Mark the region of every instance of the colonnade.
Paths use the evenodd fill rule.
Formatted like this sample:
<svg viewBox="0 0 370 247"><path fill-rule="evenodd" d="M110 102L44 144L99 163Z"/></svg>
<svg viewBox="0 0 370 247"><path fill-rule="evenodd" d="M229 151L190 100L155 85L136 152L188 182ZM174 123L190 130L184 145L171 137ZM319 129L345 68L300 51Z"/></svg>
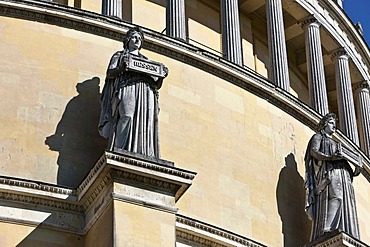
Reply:
<svg viewBox="0 0 370 247"><path fill-rule="evenodd" d="M349 65L349 56L343 47L332 53L332 61L335 66L335 77L337 92L338 109L340 125L341 130L355 143L359 145L361 140L361 148L370 156L370 109L369 82L366 81L352 89ZM329 109L321 44L320 29L321 25L312 15L299 23L305 32L305 42L309 96L309 101L312 108L322 115L328 113ZM283 10L281 0L266 0L266 12L268 36L268 42L270 61L269 79L278 87L286 91L290 88L286 43L284 29ZM222 52L224 58L240 66L243 66L239 14L239 9L238 0L222 0L220 3L221 10ZM182 40L186 40L185 19L185 0L167 0L166 5L166 34L174 38ZM122 19L122 0L103 0L103 14L116 16ZM357 110L361 137L359 137L356 118L355 105L355 98L357 105Z"/></svg>

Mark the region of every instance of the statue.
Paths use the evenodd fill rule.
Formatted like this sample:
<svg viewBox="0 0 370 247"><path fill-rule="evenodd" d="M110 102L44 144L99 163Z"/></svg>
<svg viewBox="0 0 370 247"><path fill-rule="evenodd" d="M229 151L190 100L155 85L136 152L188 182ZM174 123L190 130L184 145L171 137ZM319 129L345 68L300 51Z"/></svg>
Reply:
<svg viewBox="0 0 370 247"><path fill-rule="evenodd" d="M144 36L142 30L137 27L133 27L127 32L123 40L123 51L118 51L112 56L107 70L105 83L101 97L101 107L102 109L98 128L101 135L108 140L108 151L120 152L123 150L142 154L148 156L159 158L158 121L158 115L159 111L158 102L158 91L161 87L163 80L168 75L168 70L163 64L149 60L138 51L141 49Z"/></svg>
<svg viewBox="0 0 370 247"><path fill-rule="evenodd" d="M359 239L359 230L355 200L354 190L352 184L353 177L359 175L360 170L356 167L355 173L341 152L341 144L332 139L332 135L336 130L336 115L330 112L323 117L317 127L318 132L310 139L305 156L306 176L305 186L306 190L306 212L312 221L311 237L311 241L336 230L345 232Z"/></svg>

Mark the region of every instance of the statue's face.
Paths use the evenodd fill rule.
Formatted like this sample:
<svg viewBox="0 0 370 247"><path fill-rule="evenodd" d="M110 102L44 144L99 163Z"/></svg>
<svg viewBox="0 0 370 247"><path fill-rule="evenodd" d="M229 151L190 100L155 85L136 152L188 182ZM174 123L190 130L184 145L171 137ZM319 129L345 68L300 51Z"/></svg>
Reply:
<svg viewBox="0 0 370 247"><path fill-rule="evenodd" d="M324 131L330 135L334 133L336 130L336 121L334 119L330 119L327 123L327 125L325 127Z"/></svg>
<svg viewBox="0 0 370 247"><path fill-rule="evenodd" d="M134 33L131 37L128 43L128 49L131 51L140 49L140 48L142 44L142 38L140 34L138 33Z"/></svg>

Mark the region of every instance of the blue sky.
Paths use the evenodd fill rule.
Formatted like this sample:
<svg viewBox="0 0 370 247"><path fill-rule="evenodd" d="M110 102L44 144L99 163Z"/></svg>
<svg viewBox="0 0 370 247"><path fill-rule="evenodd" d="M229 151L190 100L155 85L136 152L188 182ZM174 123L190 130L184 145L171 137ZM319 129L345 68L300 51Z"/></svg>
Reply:
<svg viewBox="0 0 370 247"><path fill-rule="evenodd" d="M351 18L352 22L356 24L358 22L360 22L363 28L364 33L364 37L369 47L370 45L370 16L369 12L370 8L370 0L344 0L343 3L343 7L348 16Z"/></svg>

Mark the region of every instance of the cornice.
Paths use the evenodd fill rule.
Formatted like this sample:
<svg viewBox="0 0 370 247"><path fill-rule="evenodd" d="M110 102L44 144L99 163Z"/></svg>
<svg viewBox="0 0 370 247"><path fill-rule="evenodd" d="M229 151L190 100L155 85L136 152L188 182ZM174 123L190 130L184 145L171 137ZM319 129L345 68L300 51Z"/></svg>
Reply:
<svg viewBox="0 0 370 247"><path fill-rule="evenodd" d="M34 205L39 205L54 208L60 210L65 210L79 213L83 213L84 211L83 207L77 204L78 203L73 203L66 201L52 199L39 197L30 195L14 193L10 192L0 192L0 200L5 200L9 201L16 202L26 203Z"/></svg>
<svg viewBox="0 0 370 247"><path fill-rule="evenodd" d="M201 245L199 246L214 247L228 247L228 245L224 245L208 239L203 238L199 236L197 236L191 233L180 231L182 230L176 230L176 241L178 242L182 240L188 241L192 244L193 243Z"/></svg>
<svg viewBox="0 0 370 247"><path fill-rule="evenodd" d="M137 183L140 183L163 190L172 192L174 194L179 190L180 186L180 185L168 182L165 182L158 179L152 178L150 178L136 174L128 172L116 170L113 174L114 179L122 180L130 180Z"/></svg>
<svg viewBox="0 0 370 247"><path fill-rule="evenodd" d="M47 192L64 195L72 196L76 196L76 191L72 189L68 189L55 186L51 185L44 184L39 182L38 183L31 181L27 181L13 178L1 177L0 175L0 185L17 186L15 187L27 188L40 191Z"/></svg>
<svg viewBox="0 0 370 247"><path fill-rule="evenodd" d="M305 245L305 247L317 247L338 246L342 246L361 247L369 247L368 245L364 243L357 239L356 239L349 235L344 232L339 232L337 231L332 233L327 236L322 237L309 244Z"/></svg>
<svg viewBox="0 0 370 247"><path fill-rule="evenodd" d="M112 180L112 176L111 173L107 173L98 183L92 190L91 188L91 192L88 193L87 198L88 199L84 200L83 207L85 211L85 212L89 209L91 205L93 205L96 200L105 188L110 184Z"/></svg>
<svg viewBox="0 0 370 247"><path fill-rule="evenodd" d="M215 244L215 246L233 246L238 245L252 247L266 247L262 244L247 238L225 230L202 222L192 218L177 214L176 217L176 235L183 238L194 242L200 244L207 243L211 245L204 245L207 246L214 246L211 244ZM201 230L197 231L191 229ZM189 226L191 228L185 228ZM206 233L208 235L202 235Z"/></svg>
<svg viewBox="0 0 370 247"><path fill-rule="evenodd" d="M116 154L110 152L106 152L105 155L107 159L109 159L123 163L150 170L159 172L164 174L173 175L181 178L193 180L196 174L195 172L186 171L178 168L160 165L154 163L142 161L134 158L129 157ZM115 173L118 174L122 174L118 172L117 172Z"/></svg>
<svg viewBox="0 0 370 247"><path fill-rule="evenodd" d="M76 190L76 194L81 198L85 192L85 189L96 179L94 179L104 167L106 163L106 156L104 155L102 155L96 163L95 165L90 171L86 177L81 183L77 189Z"/></svg>

